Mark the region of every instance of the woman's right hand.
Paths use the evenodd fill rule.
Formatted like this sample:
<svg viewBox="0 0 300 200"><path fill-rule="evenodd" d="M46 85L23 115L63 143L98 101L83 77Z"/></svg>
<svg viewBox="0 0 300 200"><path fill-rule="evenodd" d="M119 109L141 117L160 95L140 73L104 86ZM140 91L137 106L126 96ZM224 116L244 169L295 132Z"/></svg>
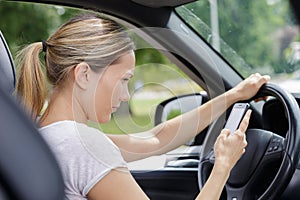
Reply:
<svg viewBox="0 0 300 200"><path fill-rule="evenodd" d="M245 133L247 129L248 126L251 113L251 110L248 110L241 123L238 129L232 134L230 134L230 131L226 129L223 129L217 139L214 146L215 162L215 167L219 167L223 169L227 169L228 174L230 171L245 151L245 147L247 146L246 136Z"/></svg>

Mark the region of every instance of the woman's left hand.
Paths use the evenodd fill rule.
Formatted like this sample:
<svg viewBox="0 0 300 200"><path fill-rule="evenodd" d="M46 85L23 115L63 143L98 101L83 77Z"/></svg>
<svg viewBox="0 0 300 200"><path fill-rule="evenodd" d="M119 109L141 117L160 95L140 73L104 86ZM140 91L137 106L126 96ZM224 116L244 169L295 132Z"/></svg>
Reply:
<svg viewBox="0 0 300 200"><path fill-rule="evenodd" d="M249 99L255 95L263 84L267 83L270 79L270 76L268 75L261 75L258 73L251 75L243 81L229 91L236 95L237 99L237 101Z"/></svg>

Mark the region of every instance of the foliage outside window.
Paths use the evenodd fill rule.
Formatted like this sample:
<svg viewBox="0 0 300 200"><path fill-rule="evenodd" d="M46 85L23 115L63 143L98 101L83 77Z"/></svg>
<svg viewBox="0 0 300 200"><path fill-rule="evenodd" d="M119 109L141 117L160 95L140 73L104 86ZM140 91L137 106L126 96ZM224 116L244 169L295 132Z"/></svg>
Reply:
<svg viewBox="0 0 300 200"><path fill-rule="evenodd" d="M176 10L179 15L198 33L209 43L213 46L213 36L217 34L221 38L219 42L220 49L216 48L225 59L237 70L245 77L254 72L268 73L272 75L282 73L290 73L299 69L299 64L294 64L290 61L292 56L292 43L299 41L299 34L296 22L289 8L288 1L280 0L264 0L242 1L237 0L219 1L216 0L212 1L199 1L179 7ZM218 21L218 30L211 25L214 20Z"/></svg>

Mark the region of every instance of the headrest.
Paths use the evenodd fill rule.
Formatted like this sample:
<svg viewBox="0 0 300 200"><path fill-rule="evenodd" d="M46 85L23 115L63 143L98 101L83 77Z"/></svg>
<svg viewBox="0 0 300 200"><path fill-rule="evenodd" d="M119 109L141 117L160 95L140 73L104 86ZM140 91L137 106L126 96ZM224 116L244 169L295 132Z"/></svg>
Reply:
<svg viewBox="0 0 300 200"><path fill-rule="evenodd" d="M15 88L16 79L15 74L15 69L14 64L10 51L6 42L3 35L2 34L0 30L0 84L3 89L10 94L12 94Z"/></svg>

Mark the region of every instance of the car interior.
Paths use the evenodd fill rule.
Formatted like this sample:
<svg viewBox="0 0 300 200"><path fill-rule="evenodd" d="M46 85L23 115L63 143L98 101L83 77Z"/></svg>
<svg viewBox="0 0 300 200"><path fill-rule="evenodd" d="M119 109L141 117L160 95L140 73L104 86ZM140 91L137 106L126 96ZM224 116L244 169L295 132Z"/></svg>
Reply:
<svg viewBox="0 0 300 200"><path fill-rule="evenodd" d="M248 153L241 160L233 170L221 198L226 199L274 199L291 200L299 197L300 177L300 123L299 116L300 94L291 94L274 84L267 84L260 91L255 98L249 100L253 110L253 116L247 138L249 144ZM141 0L123 1L119 0L107 1L88 1L84 0L74 1L51 0L45 1L41 0L37 3L47 3L100 11L133 28L148 27L137 33L155 47L160 50L189 76L208 92L178 96L162 102L156 107L155 116L155 124L159 124L168 118L168 112L180 102L190 106L181 108L179 114L187 111L201 104L231 88L242 80L236 71L228 66L228 63L224 60L202 40L173 12L173 8L194 0L175 0L153 1ZM31 200L56 200L65 199L63 179L58 165L52 153L45 142L39 135L36 124L27 115L20 106L14 92L16 77L14 62L10 50L2 33L0 32L0 143L0 199ZM213 155L212 146L228 115L230 110L223 115L191 142L191 152L186 155L175 156L169 159L163 169L153 170L132 170L131 172L138 183L148 196L152 199L162 200L167 199L193 199L203 186L213 166ZM264 96L271 96L268 100L256 104L253 99ZM295 11L299 15L299 1L290 1ZM152 27L162 27L166 29L157 29ZM190 98L197 103L190 103ZM201 62L201 68L197 67Z"/></svg>

